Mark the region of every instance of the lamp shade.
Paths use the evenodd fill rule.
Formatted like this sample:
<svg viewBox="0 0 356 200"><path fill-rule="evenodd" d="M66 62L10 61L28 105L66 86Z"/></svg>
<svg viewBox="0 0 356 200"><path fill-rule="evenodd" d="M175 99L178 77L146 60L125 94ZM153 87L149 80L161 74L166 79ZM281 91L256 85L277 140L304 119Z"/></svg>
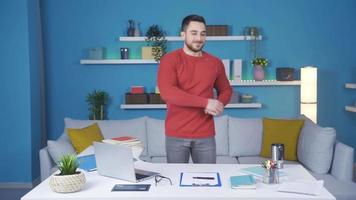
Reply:
<svg viewBox="0 0 356 200"><path fill-rule="evenodd" d="M301 87L300 91L301 103L300 108L301 114L303 114L313 121L313 122L317 123L317 68L312 66L308 66L306 67L302 67L301 70Z"/></svg>
<svg viewBox="0 0 356 200"><path fill-rule="evenodd" d="M306 67L301 68L301 103L316 103L317 101L317 69L316 67L308 66Z"/></svg>

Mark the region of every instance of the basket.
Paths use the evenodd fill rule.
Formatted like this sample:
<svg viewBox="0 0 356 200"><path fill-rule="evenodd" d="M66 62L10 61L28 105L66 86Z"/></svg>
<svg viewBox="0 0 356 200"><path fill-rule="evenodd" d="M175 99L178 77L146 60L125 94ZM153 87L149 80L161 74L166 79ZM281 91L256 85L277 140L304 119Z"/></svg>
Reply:
<svg viewBox="0 0 356 200"><path fill-rule="evenodd" d="M82 189L86 181L86 180L85 176L83 172L79 172L78 174L68 175L61 175L55 174L51 176L49 183L50 187L54 192L63 193L67 193L74 192L78 191Z"/></svg>

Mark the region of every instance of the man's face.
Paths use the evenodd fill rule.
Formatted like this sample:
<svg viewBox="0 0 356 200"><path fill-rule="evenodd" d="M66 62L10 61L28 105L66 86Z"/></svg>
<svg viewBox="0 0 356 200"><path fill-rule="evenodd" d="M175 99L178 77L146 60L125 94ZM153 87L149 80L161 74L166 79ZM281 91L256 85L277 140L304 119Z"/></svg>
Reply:
<svg viewBox="0 0 356 200"><path fill-rule="evenodd" d="M204 24L204 23L193 21L191 21L186 28L186 30L181 33L184 39L185 44L191 51L196 52L197 52L201 51L205 44L206 38L206 28Z"/></svg>

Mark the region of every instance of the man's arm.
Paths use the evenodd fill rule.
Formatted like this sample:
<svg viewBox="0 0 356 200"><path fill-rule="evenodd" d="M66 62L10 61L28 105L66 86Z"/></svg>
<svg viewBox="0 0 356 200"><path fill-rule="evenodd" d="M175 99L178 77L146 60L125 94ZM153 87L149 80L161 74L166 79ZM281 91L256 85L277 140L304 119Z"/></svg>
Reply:
<svg viewBox="0 0 356 200"><path fill-rule="evenodd" d="M229 81L226 76L225 69L222 62L220 61L219 60L218 76L215 82L214 86L217 91L217 100L221 102L224 106L228 104L230 100L232 93L232 89L230 85Z"/></svg>
<svg viewBox="0 0 356 200"><path fill-rule="evenodd" d="M178 81L176 68L174 63L168 58L163 57L160 62L158 73L158 77L157 79L158 85L162 99L169 103L174 104L179 106L192 107L196 107L205 108L208 104L208 99L194 95L188 93L182 90L178 86Z"/></svg>

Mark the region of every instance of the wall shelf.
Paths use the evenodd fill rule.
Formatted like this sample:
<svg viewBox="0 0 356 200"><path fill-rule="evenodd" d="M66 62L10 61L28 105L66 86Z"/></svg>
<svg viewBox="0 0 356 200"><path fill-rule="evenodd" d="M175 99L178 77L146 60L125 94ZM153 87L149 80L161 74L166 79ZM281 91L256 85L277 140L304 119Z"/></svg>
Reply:
<svg viewBox="0 0 356 200"><path fill-rule="evenodd" d="M167 109L166 104L121 104L120 108L123 109ZM227 104L225 108L227 109L232 108L262 108L262 104L260 103L230 103L232 104Z"/></svg>
<svg viewBox="0 0 356 200"><path fill-rule="evenodd" d="M299 80L291 81L286 81L268 80L260 81L248 80L244 80L242 81L230 81L230 85L233 86L287 86L300 85L300 81Z"/></svg>
<svg viewBox="0 0 356 200"><path fill-rule="evenodd" d="M345 106L345 110L351 112L356 112L356 106Z"/></svg>
<svg viewBox="0 0 356 200"><path fill-rule="evenodd" d="M345 88L352 89L356 89L356 83L346 83L345 86Z"/></svg>
<svg viewBox="0 0 356 200"><path fill-rule="evenodd" d="M258 36L257 39L255 36L207 36L206 39L208 41L238 41L249 40L253 40L256 38L256 40L262 40L262 36ZM145 41L146 37L119 37L119 41L136 42ZM166 36L166 40L169 41L183 41L183 39L179 36Z"/></svg>
<svg viewBox="0 0 356 200"><path fill-rule="evenodd" d="M80 64L157 64L157 61L153 60L149 60L135 59L124 59L106 60L107 59L101 60L96 60L82 59L84 60L80 60Z"/></svg>

